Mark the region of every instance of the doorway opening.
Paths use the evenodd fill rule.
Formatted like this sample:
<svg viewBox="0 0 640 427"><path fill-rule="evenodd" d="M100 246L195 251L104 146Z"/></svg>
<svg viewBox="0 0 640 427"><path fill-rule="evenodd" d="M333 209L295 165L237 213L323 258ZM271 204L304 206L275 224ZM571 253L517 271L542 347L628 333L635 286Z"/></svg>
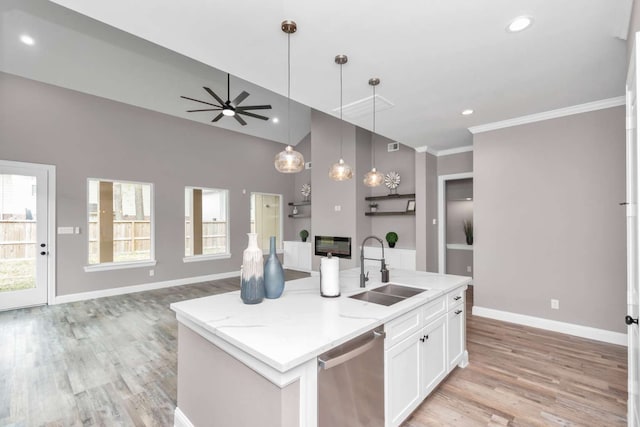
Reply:
<svg viewBox="0 0 640 427"><path fill-rule="evenodd" d="M451 274L473 276L473 173L462 173L460 174L443 175L438 177L438 226L439 248L438 253L440 274Z"/></svg>

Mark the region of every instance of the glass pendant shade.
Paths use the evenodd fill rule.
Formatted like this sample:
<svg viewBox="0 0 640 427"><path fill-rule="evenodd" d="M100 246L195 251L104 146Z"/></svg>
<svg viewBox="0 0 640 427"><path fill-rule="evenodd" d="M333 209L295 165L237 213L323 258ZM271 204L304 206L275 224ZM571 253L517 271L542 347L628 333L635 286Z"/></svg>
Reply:
<svg viewBox="0 0 640 427"><path fill-rule="evenodd" d="M284 173L296 173L302 171L304 168L304 159L301 153L294 150L291 146L287 146L284 150L276 155L274 161L275 167L279 172Z"/></svg>
<svg viewBox="0 0 640 427"><path fill-rule="evenodd" d="M384 174L378 171L373 167L370 171L365 174L363 182L366 186L371 187L376 187L382 184L384 178Z"/></svg>
<svg viewBox="0 0 640 427"><path fill-rule="evenodd" d="M342 158L340 158L339 162L332 165L329 171L329 176L332 180L337 181L342 181L346 180L351 179L353 175L351 167L347 164L346 164Z"/></svg>

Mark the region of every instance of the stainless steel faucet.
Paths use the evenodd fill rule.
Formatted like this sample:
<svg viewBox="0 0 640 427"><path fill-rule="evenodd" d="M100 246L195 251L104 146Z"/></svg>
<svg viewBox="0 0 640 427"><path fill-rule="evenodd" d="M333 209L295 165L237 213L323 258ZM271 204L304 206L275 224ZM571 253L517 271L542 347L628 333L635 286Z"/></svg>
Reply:
<svg viewBox="0 0 640 427"><path fill-rule="evenodd" d="M381 261L381 282L386 284L389 280L389 271L386 266L385 262L384 253L384 245L382 240L376 236L372 235L367 237L363 240L361 245L360 262L360 287L364 288L366 283L369 279L367 274L365 277L364 270L364 259L371 260ZM373 239L377 240L380 244L382 249L382 259L368 258L364 258L364 245L368 239Z"/></svg>

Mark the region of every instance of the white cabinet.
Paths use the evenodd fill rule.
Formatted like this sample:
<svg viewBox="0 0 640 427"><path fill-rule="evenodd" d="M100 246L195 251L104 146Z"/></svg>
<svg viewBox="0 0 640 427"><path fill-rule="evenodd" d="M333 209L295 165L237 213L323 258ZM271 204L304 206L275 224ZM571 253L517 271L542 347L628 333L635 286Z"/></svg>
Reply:
<svg viewBox="0 0 640 427"><path fill-rule="evenodd" d="M446 350L447 346L446 317L442 316L437 320L426 326L423 330L423 335L421 345L422 355L421 359L422 363L421 367L422 371L421 377L422 383L421 387L423 396L426 397L446 376L449 371L449 367Z"/></svg>
<svg viewBox="0 0 640 427"><path fill-rule="evenodd" d="M447 341L448 351L448 360L449 370L453 369L457 365L467 366L467 356L465 342L466 338L465 329L466 324L465 317L465 289L461 288L446 294L447 306L447 329L448 337Z"/></svg>
<svg viewBox="0 0 640 427"><path fill-rule="evenodd" d="M312 267L312 246L311 242L283 241L283 248L284 252L283 257L283 267L289 269L307 272L310 272Z"/></svg>
<svg viewBox="0 0 640 427"><path fill-rule="evenodd" d="M466 363L464 298L464 288L460 288L425 305L403 315L385 324L386 337L385 342L385 426L390 427L398 427L439 384L456 365Z"/></svg>
<svg viewBox="0 0 640 427"><path fill-rule="evenodd" d="M397 426L422 402L421 378L419 373L421 368L422 348L420 337L420 330L385 352L385 418L387 426Z"/></svg>

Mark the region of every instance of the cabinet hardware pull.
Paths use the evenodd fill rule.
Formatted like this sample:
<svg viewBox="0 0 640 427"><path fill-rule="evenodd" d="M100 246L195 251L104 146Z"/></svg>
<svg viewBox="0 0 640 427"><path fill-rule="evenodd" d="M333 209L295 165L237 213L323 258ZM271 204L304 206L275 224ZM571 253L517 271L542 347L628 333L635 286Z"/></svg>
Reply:
<svg viewBox="0 0 640 427"><path fill-rule="evenodd" d="M47 255L47 252L43 251L42 252L41 250L40 255L45 256L43 255Z"/></svg>
<svg viewBox="0 0 640 427"><path fill-rule="evenodd" d="M638 324L638 318L635 318L635 319L628 315L626 316L625 317L625 322L627 325Z"/></svg>
<svg viewBox="0 0 640 427"><path fill-rule="evenodd" d="M421 338L420 339L421 342L425 342L426 338L425 340L425 336L424 336Z"/></svg>
<svg viewBox="0 0 640 427"><path fill-rule="evenodd" d="M455 313L455 315L460 315L458 314L462 313L462 310L456 310Z"/></svg>
<svg viewBox="0 0 640 427"><path fill-rule="evenodd" d="M463 297L459 296L457 296L453 298L456 302L457 301L461 299Z"/></svg>
<svg viewBox="0 0 640 427"><path fill-rule="evenodd" d="M43 248L47 246L46 245L45 243L41 243L40 246L41 247Z"/></svg>
<svg viewBox="0 0 640 427"><path fill-rule="evenodd" d="M425 340L428 340L429 339L429 335L428 334L424 336Z"/></svg>

